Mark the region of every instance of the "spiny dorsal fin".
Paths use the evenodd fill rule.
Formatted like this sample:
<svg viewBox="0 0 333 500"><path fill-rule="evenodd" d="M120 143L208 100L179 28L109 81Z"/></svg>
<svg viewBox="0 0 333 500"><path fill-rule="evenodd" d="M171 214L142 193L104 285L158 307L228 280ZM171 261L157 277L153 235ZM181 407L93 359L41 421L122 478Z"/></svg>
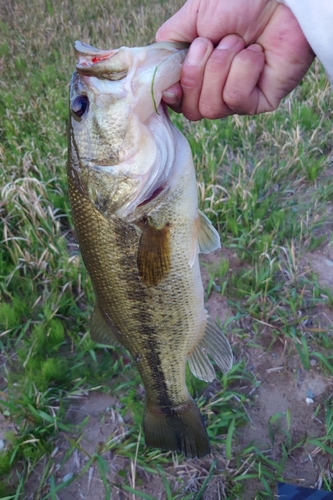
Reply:
<svg viewBox="0 0 333 500"><path fill-rule="evenodd" d="M211 319L208 318L204 336L202 337L188 357L188 361L190 369L194 376L207 382L213 381L215 377L215 371L208 357L208 355L214 360L222 372L226 373L231 369L233 362L233 357L230 345L227 339L217 325L213 323Z"/></svg>
<svg viewBox="0 0 333 500"><path fill-rule="evenodd" d="M168 274L170 270L171 262L170 233L170 224L166 224L163 228L159 229L156 228L147 221L144 226L139 245L137 262L140 276L143 282L148 286L157 286Z"/></svg>
<svg viewBox="0 0 333 500"><path fill-rule="evenodd" d="M116 335L119 334L116 328L111 324L107 324L103 317L98 305L96 303L91 322L90 331L90 335L92 340L97 343L108 345L115 347L120 347L121 345L119 341L117 340Z"/></svg>
<svg viewBox="0 0 333 500"><path fill-rule="evenodd" d="M219 234L205 214L199 210L198 213L198 225L199 223L198 231L198 235L199 253L209 253L221 247Z"/></svg>

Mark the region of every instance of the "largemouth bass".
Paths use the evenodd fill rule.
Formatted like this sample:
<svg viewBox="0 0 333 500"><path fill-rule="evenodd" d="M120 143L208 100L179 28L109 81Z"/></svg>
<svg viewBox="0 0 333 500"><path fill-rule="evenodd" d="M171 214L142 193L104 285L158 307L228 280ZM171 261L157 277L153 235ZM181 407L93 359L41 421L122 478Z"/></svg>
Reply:
<svg viewBox="0 0 333 500"><path fill-rule="evenodd" d="M91 325L92 340L112 345L119 343L129 351L140 374L146 390L146 404L143 421L146 445L169 450L178 450L190 457L201 457L210 452L210 444L202 417L186 386L185 375L187 360L194 375L206 381L214 380L215 371L208 354L223 372L228 372L232 363L232 353L228 342L220 330L207 316L198 258L198 252L209 252L221 246L219 236L206 216L198 210L196 178L190 148L184 136L173 126L161 101L162 91L179 81L186 50L183 44L158 43L142 48L121 48L117 50L100 50L76 41L77 65L70 84L70 109L68 178L71 208L80 249L96 295L96 304Z"/></svg>

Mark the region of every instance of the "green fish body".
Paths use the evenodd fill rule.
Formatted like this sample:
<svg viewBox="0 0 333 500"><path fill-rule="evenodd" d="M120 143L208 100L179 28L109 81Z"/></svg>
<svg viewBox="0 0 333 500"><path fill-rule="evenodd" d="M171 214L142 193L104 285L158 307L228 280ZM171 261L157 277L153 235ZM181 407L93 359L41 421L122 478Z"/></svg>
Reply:
<svg viewBox="0 0 333 500"><path fill-rule="evenodd" d="M228 342L220 330L208 317L204 308L203 293L198 256L199 252L209 252L220 246L219 236L207 218L198 209L195 173L190 149L186 140L170 121L161 100L162 92L180 79L181 66L187 52L181 44L160 43L147 47L104 51L76 42L77 66L70 86L70 112L68 178L70 199L75 228L81 252L95 291L96 304L91 326L91 335L94 340L112 345L119 343L129 351L138 369L146 390L146 405L143 422L146 445L180 451L190 457L203 456L210 452L210 444L201 415L186 386L185 377L186 361L197 378L212 381L216 373L207 355L211 356L225 373L231 368L232 353Z"/></svg>

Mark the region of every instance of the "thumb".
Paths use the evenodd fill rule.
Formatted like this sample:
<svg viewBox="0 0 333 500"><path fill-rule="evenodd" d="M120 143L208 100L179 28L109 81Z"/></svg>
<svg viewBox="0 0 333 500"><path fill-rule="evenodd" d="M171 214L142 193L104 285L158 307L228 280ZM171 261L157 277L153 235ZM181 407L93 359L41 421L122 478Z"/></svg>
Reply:
<svg viewBox="0 0 333 500"><path fill-rule="evenodd" d="M176 14L175 14L162 25L158 30L155 37L157 42L164 41L178 41L191 42L198 36L197 31L197 19L199 4L199 0L188 0Z"/></svg>

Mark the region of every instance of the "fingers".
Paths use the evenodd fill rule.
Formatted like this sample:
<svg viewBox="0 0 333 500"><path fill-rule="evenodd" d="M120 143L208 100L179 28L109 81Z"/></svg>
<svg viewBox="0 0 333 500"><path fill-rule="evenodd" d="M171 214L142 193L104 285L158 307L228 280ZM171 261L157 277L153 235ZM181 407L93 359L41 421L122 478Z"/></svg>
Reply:
<svg viewBox="0 0 333 500"><path fill-rule="evenodd" d="M198 110L198 106L205 69L206 64L213 50L213 45L208 39L202 38L196 38L191 45L186 58L183 64L181 78L181 85L175 85L163 92L163 100L175 111L184 113L184 109L189 109L185 116L192 121L199 120L202 116Z"/></svg>
<svg viewBox="0 0 333 500"><path fill-rule="evenodd" d="M214 49L212 42L210 40L203 38L196 38L191 45L187 56L183 64L181 76L181 85L183 93L182 106L182 112L187 118L193 121L201 119L202 116L199 110L199 105L202 83L203 82L206 65Z"/></svg>
<svg viewBox="0 0 333 500"><path fill-rule="evenodd" d="M194 21L199 14L203 15L205 11L191 10L198 0L188 0L180 11L177 19L177 14L167 22L167 28L173 30L175 40L193 40L183 65L181 77L181 88L178 84L165 92L163 98L175 110L182 113L191 120L222 118L234 113L243 114L255 114L271 111L277 108L281 100L298 84L310 65L314 56L298 24L291 11L280 3L274 8L264 23L260 23L261 29L251 37L235 28L242 36L235 34L224 36L216 47L213 46L212 35L207 38L198 36ZM191 32L183 32L183 36L176 33L184 19L190 19L189 25ZM204 5L212 7L220 6L220 2L205 0ZM166 34L161 27L157 38L162 39ZM212 15L213 9L207 19L215 19L216 15ZM249 41L253 44L244 48ZM202 33L199 23L197 29ZM185 12L186 8L191 9Z"/></svg>
<svg viewBox="0 0 333 500"><path fill-rule="evenodd" d="M245 48L243 40L236 35L227 35L214 50L205 39L196 39L191 46L196 45L194 50L184 62L181 81L181 86L176 84L163 93L163 99L174 111L183 113L188 119L195 121L204 118L212 119L223 118L235 113L240 114L251 114L260 113L276 109L280 100L274 97L274 81L270 84L271 93L264 93L260 86L265 64L265 55L261 45L255 44Z"/></svg>
<svg viewBox="0 0 333 500"><path fill-rule="evenodd" d="M265 55L262 47L258 43L248 47L235 56L232 62L226 82L221 97L226 106L230 111L229 115L233 113L242 114L251 114L272 110L276 108L278 104L275 106L266 99L258 85L265 65Z"/></svg>
<svg viewBox="0 0 333 500"><path fill-rule="evenodd" d="M197 38L191 45L188 56L184 61L181 78L181 83L183 94L181 109L184 115L189 119L193 121L198 120L204 117L212 119L224 116L228 116L231 112L223 101L222 96L223 88L227 79L229 71L232 61L236 54L244 48L244 42L242 38L235 34L224 37L215 50L209 40L202 38Z"/></svg>
<svg viewBox="0 0 333 500"><path fill-rule="evenodd" d="M227 35L215 49L210 41L204 38L196 38L190 48L183 65L181 80L181 86L177 84L166 90L163 94L163 99L174 111L181 112L190 120L194 121L204 118L214 119L228 116L234 112L243 113L254 113L258 97L255 87L258 80L264 64L264 56L261 46L256 46L245 50L242 38L237 35Z"/></svg>
<svg viewBox="0 0 333 500"><path fill-rule="evenodd" d="M157 42L164 41L180 41L191 42L198 36L197 29L197 18L200 4L200 0L188 0L178 12L177 12L160 27L157 32L155 37Z"/></svg>
<svg viewBox="0 0 333 500"><path fill-rule="evenodd" d="M167 104L175 110L173 111L181 112L181 108L180 110L181 105L182 95L183 95L180 83L178 83L166 90L162 93L162 98L166 104Z"/></svg>
<svg viewBox="0 0 333 500"><path fill-rule="evenodd" d="M199 103L199 110L202 116L211 119L227 116L231 114L230 110L223 100L223 90L226 83L233 60L244 47L244 41L240 36L233 34L223 38L210 57L206 65ZM184 96L182 107L186 109L186 99Z"/></svg>

